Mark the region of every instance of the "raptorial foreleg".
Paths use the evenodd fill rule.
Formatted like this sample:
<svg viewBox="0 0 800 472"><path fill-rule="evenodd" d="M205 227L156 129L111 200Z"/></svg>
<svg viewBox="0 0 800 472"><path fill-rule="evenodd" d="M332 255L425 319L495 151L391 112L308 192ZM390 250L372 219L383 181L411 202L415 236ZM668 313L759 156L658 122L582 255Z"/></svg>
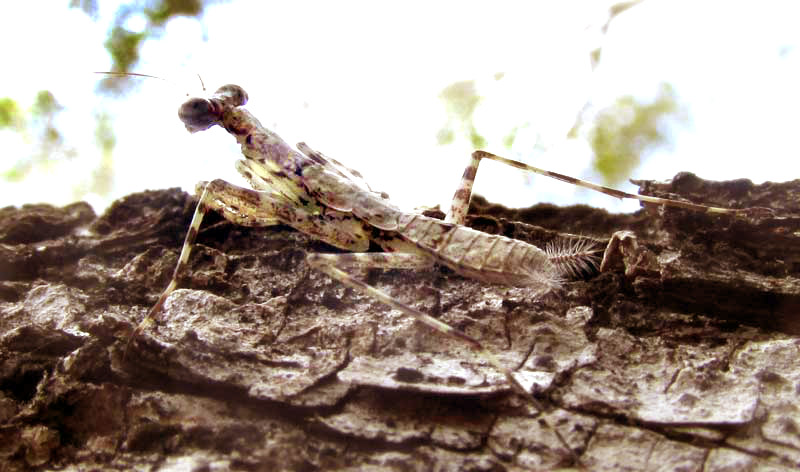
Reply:
<svg viewBox="0 0 800 472"><path fill-rule="evenodd" d="M152 321L161 310L168 297L176 288L179 275L186 269L193 246L205 214L210 211L215 211L228 221L237 225L259 227L286 224L298 230L316 237L332 245L346 250L365 251L369 246L369 240L362 224L347 214L331 211L324 214L312 214L290 202L284 201L269 191L257 191L236 186L220 179L198 185L199 200L183 243L179 259L169 283L132 335L131 339Z"/></svg>

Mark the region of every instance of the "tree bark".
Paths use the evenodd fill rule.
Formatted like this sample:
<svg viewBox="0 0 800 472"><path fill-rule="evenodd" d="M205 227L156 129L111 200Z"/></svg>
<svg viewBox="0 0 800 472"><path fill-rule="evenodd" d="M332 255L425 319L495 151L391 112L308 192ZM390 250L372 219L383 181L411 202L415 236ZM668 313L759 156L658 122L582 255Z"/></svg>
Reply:
<svg viewBox="0 0 800 472"><path fill-rule="evenodd" d="M193 210L194 199L177 189L139 193L123 198L98 218L84 202L61 208L39 205L0 209L0 459L4 470L65 468L88 469L172 468L258 470L529 470L571 466L573 457L539 419L556 427L585 467L594 470L693 470L792 469L800 466L800 182L754 185L748 181L709 182L681 173L669 183L639 182L644 193L731 207L765 206L776 210L775 216L737 218L670 209L645 209L633 215L614 215L584 206L560 208L545 204L513 211L475 199L469 224L479 229L522 239L542 247L570 233L591 236L603 244L615 230L631 229L638 239L614 253L612 270L567 281L560 290L539 298L525 289L493 286L456 276L446 269L370 271L363 279L480 340L532 390L546 409L542 412L510 390L503 377L469 349L306 267L304 253L335 250L287 227L242 229L212 216L201 230L191 264L156 325L130 336L168 282Z"/></svg>

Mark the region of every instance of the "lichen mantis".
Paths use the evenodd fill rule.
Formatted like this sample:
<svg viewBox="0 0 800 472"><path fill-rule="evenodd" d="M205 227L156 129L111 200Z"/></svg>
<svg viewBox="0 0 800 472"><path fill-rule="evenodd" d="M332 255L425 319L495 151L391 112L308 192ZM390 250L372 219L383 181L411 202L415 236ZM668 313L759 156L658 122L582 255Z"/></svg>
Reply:
<svg viewBox="0 0 800 472"><path fill-rule="evenodd" d="M239 86L221 87L211 99L191 99L182 106L179 115L191 132L201 131L219 124L238 140L246 159L237 162L237 169L251 184L253 189L240 188L219 179L198 186L200 199L170 284L137 329L141 329L160 312L168 296L177 287L177 276L185 269L204 214L212 209L233 223L249 226L266 226L284 223L352 254L308 254L309 264L347 285L379 300L441 333L465 343L505 376L512 388L529 399L540 411L544 409L526 387L476 339L395 299L349 274L353 267L422 268L439 263L459 273L485 282L524 286L541 293L553 290L571 270L589 265L596 250L590 247L574 247L568 257L558 257L524 242L478 232L463 226L479 161L487 158L584 186L618 197L636 198L650 204L675 206L715 213L750 214L758 209L732 210L628 194L532 167L481 151L474 153L456 193L447 222L399 211L382 195L360 187L347 175L354 174L337 162L301 143L295 150L261 124L242 107L248 96ZM385 253L366 253L370 240L382 247ZM566 449L573 453L557 429L550 426Z"/></svg>

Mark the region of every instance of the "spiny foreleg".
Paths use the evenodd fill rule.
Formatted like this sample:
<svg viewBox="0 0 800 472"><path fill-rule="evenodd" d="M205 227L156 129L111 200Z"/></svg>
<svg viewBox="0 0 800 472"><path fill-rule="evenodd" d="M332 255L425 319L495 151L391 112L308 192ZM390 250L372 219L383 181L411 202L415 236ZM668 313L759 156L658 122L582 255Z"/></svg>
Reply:
<svg viewBox="0 0 800 472"><path fill-rule="evenodd" d="M227 220L239 225L254 226L268 226L280 223L275 217L274 213L266 212L257 206L245 205L238 191L230 191L234 188L248 192L256 192L240 189L222 180L216 180L211 182L197 184L200 196L182 246L178 262L175 267L169 283L145 317L137 326L129 339L125 349L126 354L131 341L145 328L150 325L161 311L168 297L177 287L179 275L185 271L197 236L204 217L208 211L213 210L218 212ZM242 212L241 208L250 208Z"/></svg>
<svg viewBox="0 0 800 472"><path fill-rule="evenodd" d="M143 329L149 325L162 310L169 295L176 289L179 276L186 270L191 252L205 214L213 210L231 223L242 226L264 227L279 224L285 224L318 238L332 245L346 250L363 251L369 247L369 241L362 225L347 214L331 211L322 215L310 213L292 203L281 199L270 191L257 191L236 186L220 179L198 184L197 188L200 195L191 223L183 243L179 259L168 285L143 320L136 328L129 339L128 344Z"/></svg>

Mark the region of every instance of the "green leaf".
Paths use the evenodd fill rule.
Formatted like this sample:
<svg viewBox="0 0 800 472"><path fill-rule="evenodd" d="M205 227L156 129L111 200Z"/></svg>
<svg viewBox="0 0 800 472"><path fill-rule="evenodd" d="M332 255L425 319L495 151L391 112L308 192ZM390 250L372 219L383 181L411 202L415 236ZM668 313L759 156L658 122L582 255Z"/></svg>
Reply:
<svg viewBox="0 0 800 472"><path fill-rule="evenodd" d="M194 0L164 0L159 2L153 7L145 9L144 12L152 25L157 26L165 25L168 20L174 16L200 16L203 11L204 5L202 1Z"/></svg>
<svg viewBox="0 0 800 472"><path fill-rule="evenodd" d="M120 26L115 26L112 31L104 46L111 56L113 64L112 71L127 72L140 60L139 49L144 40L148 37L147 33L142 32L140 33L132 32Z"/></svg>
<svg viewBox="0 0 800 472"><path fill-rule="evenodd" d="M96 20L98 17L99 8L96 0L71 0L69 6L71 8L78 8L82 11L93 20Z"/></svg>
<svg viewBox="0 0 800 472"><path fill-rule="evenodd" d="M657 98L650 103L639 103L631 96L620 97L614 105L599 112L589 133L589 141L595 155L592 167L603 176L606 184L615 185L627 178L635 167L639 165L642 155L650 150L667 142L663 129L668 121L682 120L682 114L673 89L669 84L662 84Z"/></svg>
<svg viewBox="0 0 800 472"><path fill-rule="evenodd" d="M481 135L477 131L473 126L471 130L470 137L470 141L473 148L478 149L482 149L486 147L488 143L486 139Z"/></svg>
<svg viewBox="0 0 800 472"><path fill-rule="evenodd" d="M13 99L7 97L3 98L0 98L0 129L9 128L17 128L24 127L25 120L21 112L17 103Z"/></svg>
<svg viewBox="0 0 800 472"><path fill-rule="evenodd" d="M507 149L511 149L516 138L519 128L518 126L513 128L509 134L503 138L503 146Z"/></svg>
<svg viewBox="0 0 800 472"><path fill-rule="evenodd" d="M460 131L470 142L474 148L484 148L487 143L486 139L477 132L473 123L473 114L482 97L478 94L474 81L460 81L452 84L443 89L439 96L443 102L448 116L448 122L437 134L437 140L441 146L454 142L457 134L456 130Z"/></svg>
<svg viewBox="0 0 800 472"><path fill-rule="evenodd" d="M447 126L441 128L437 134L436 138L439 145L444 145L451 144L455 139L455 133L451 127Z"/></svg>
<svg viewBox="0 0 800 472"><path fill-rule="evenodd" d="M63 108L57 101L54 96L50 91L43 90L38 92L31 110L31 113L34 118L50 118L63 109Z"/></svg>
<svg viewBox="0 0 800 472"><path fill-rule="evenodd" d="M471 122L473 113L481 99L477 92L474 81L462 81L451 84L441 91L440 97L444 102L448 114L462 122Z"/></svg>
<svg viewBox="0 0 800 472"><path fill-rule="evenodd" d="M116 143L116 138L113 129L113 122L111 116L106 111L97 115L96 116L95 139L98 146L104 154L107 153L111 153Z"/></svg>

